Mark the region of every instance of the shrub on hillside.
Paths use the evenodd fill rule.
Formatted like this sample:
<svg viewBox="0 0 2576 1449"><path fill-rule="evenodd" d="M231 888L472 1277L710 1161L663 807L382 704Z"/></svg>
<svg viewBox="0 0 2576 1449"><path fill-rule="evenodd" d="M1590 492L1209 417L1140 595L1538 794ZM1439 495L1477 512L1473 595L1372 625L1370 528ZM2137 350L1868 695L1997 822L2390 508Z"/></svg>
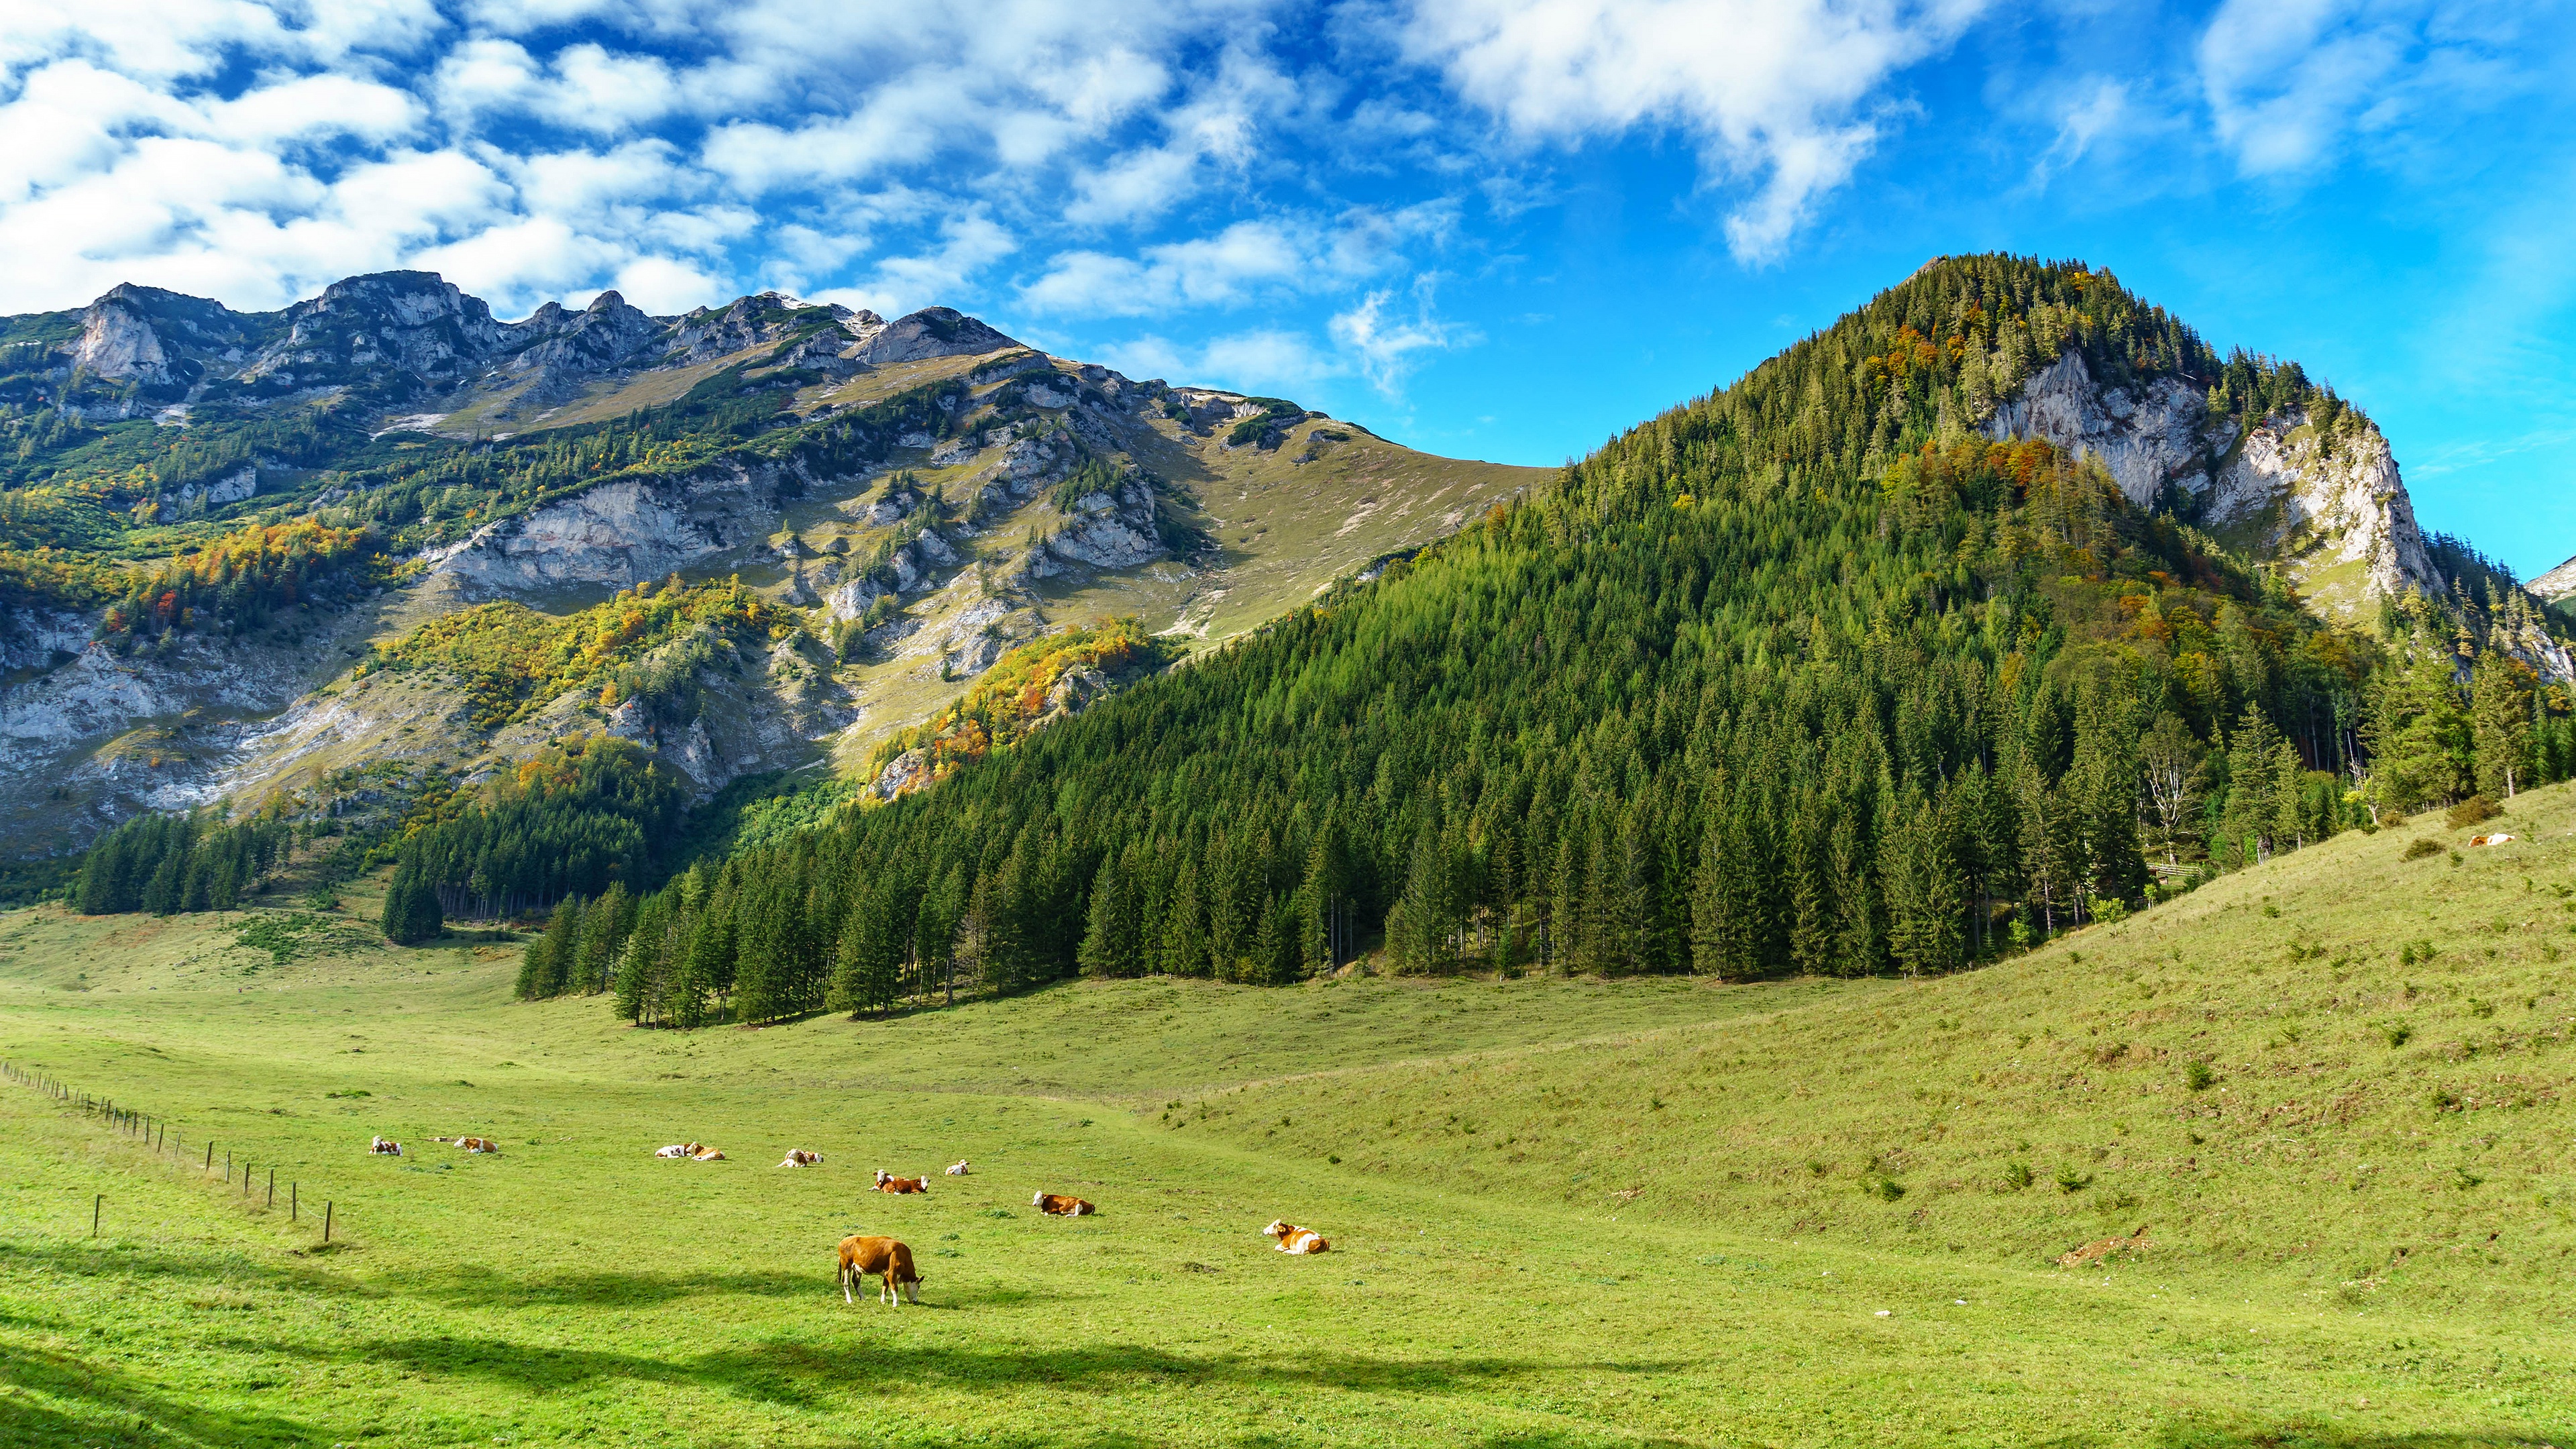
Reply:
<svg viewBox="0 0 2576 1449"><path fill-rule="evenodd" d="M2401 858L2405 860L2414 860L2441 853L2444 848L2440 842L2429 837L2423 837L2412 842L2403 853Z"/></svg>
<svg viewBox="0 0 2576 1449"><path fill-rule="evenodd" d="M2465 828L2492 818L2502 813L2500 807L2485 794L2475 794L2454 806L2447 812L2446 822L2451 829Z"/></svg>

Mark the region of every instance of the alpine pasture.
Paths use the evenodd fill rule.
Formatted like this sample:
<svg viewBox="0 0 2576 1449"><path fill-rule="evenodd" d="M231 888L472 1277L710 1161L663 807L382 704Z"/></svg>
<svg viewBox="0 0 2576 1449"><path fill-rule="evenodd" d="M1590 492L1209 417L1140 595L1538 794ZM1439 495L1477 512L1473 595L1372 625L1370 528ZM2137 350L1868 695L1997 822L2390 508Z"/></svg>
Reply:
<svg viewBox="0 0 2576 1449"><path fill-rule="evenodd" d="M0 915L0 1059L167 1122L168 1150L26 1085L0 1084L0 1441L37 1444L1843 1444L2471 1446L2576 1440L2576 1120L2576 798L2557 786L2513 801L2495 848L2435 819L2333 840L2017 959L1932 982L1345 978L1274 990L1161 980L1087 982L882 1021L821 1016L763 1030L649 1031L615 1024L601 999L513 1004L514 951L471 941L392 949L329 916L273 912L84 919L50 906ZM919 1262L921 1306L842 1303L834 1244L853 1232L901 1237ZM1277 1218L1317 1229L1333 1250L1290 1258L1260 1231ZM1098 1217L1041 1218L1035 1191L1088 1197ZM654 1148L688 1140L725 1150L724 1162L656 1160ZM932 1179L927 1196L871 1191L877 1169ZM469 1156L433 1137L491 1136L501 1152ZM773 1167L789 1146L820 1151L821 1169Z"/></svg>

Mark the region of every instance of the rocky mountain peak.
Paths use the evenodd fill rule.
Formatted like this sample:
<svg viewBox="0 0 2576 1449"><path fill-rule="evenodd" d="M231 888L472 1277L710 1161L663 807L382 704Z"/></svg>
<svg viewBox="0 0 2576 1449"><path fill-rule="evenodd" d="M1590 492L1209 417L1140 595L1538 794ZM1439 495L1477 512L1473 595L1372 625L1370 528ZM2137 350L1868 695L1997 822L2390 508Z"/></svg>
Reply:
<svg viewBox="0 0 2576 1449"><path fill-rule="evenodd" d="M857 351L858 361L881 365L938 357L979 355L1022 345L981 321L950 308L937 306L921 309L887 325Z"/></svg>
<svg viewBox="0 0 2576 1449"><path fill-rule="evenodd" d="M2444 587L2425 545L2391 450L2375 425L2347 407L2320 421L2303 409L2256 418L2213 412L2207 395L2177 376L2160 376L2128 388L2097 381L2081 352L2071 347L2026 380L2018 394L2000 402L1982 425L1988 437L2036 437L2101 463L2131 501L2142 507L2170 506L2178 515L2256 556L2277 559L2304 593L2319 605L2353 618L2378 598Z"/></svg>

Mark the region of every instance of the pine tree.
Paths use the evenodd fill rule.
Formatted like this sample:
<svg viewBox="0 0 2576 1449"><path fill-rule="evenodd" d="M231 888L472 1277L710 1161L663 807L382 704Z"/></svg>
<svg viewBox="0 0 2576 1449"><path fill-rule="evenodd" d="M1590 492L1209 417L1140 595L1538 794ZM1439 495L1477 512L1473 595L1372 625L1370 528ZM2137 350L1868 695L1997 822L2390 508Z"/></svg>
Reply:
<svg viewBox="0 0 2576 1449"><path fill-rule="evenodd" d="M2493 798L2510 799L2531 780L2534 752L2531 670L2514 657L2492 649L2479 657L2473 671L2471 707L2476 784L2479 791Z"/></svg>

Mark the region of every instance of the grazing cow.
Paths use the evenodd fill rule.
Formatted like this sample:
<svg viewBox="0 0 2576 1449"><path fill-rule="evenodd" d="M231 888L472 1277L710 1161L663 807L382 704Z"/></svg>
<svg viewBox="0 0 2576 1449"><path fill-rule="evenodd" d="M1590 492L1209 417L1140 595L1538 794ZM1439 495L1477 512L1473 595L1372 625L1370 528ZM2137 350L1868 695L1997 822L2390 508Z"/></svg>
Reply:
<svg viewBox="0 0 2576 1449"><path fill-rule="evenodd" d="M821 1165L823 1160L819 1153L800 1148L789 1150L779 1167L797 1167Z"/></svg>
<svg viewBox="0 0 2576 1449"><path fill-rule="evenodd" d="M1083 1199L1072 1196L1040 1192L1033 1195L1032 1204L1046 1215L1081 1216L1096 1213L1094 1205Z"/></svg>
<svg viewBox="0 0 2576 1449"><path fill-rule="evenodd" d="M917 1288L921 1281L908 1245L890 1237L853 1235L842 1240L838 1247L838 1282L844 1289L845 1303L855 1303L852 1288L869 1275L882 1275L881 1303L898 1306L898 1289L902 1300L918 1305Z"/></svg>
<svg viewBox="0 0 2576 1449"><path fill-rule="evenodd" d="M876 1175L876 1187L878 1191L893 1194L928 1194L929 1190L926 1176L908 1177L892 1176L879 1170Z"/></svg>
<svg viewBox="0 0 2576 1449"><path fill-rule="evenodd" d="M968 1163L963 1159L945 1168L945 1175L958 1176L968 1175L970 1170Z"/></svg>
<svg viewBox="0 0 2576 1449"><path fill-rule="evenodd" d="M684 1144L674 1144L658 1149L654 1154L657 1158L666 1159L694 1158L701 1149L700 1144L692 1142Z"/></svg>
<svg viewBox="0 0 2576 1449"><path fill-rule="evenodd" d="M400 1142L380 1136L374 1136L369 1151L374 1154L399 1156L403 1154Z"/></svg>
<svg viewBox="0 0 2576 1449"><path fill-rule="evenodd" d="M2061 1255L2056 1261L2063 1267L2081 1267L2091 1263L2101 1262L2123 1253L2134 1256L2151 1246L2146 1225L2140 1225L2129 1238L2114 1237L2089 1243Z"/></svg>
<svg viewBox="0 0 2576 1449"><path fill-rule="evenodd" d="M718 1149L711 1147L703 1147L693 1155L693 1160L702 1162L727 1160L724 1154Z"/></svg>
<svg viewBox="0 0 2576 1449"><path fill-rule="evenodd" d="M1329 1242L1312 1230L1289 1224L1282 1220L1276 1220L1262 1231L1277 1240L1276 1251L1298 1255L1320 1254L1329 1250Z"/></svg>

